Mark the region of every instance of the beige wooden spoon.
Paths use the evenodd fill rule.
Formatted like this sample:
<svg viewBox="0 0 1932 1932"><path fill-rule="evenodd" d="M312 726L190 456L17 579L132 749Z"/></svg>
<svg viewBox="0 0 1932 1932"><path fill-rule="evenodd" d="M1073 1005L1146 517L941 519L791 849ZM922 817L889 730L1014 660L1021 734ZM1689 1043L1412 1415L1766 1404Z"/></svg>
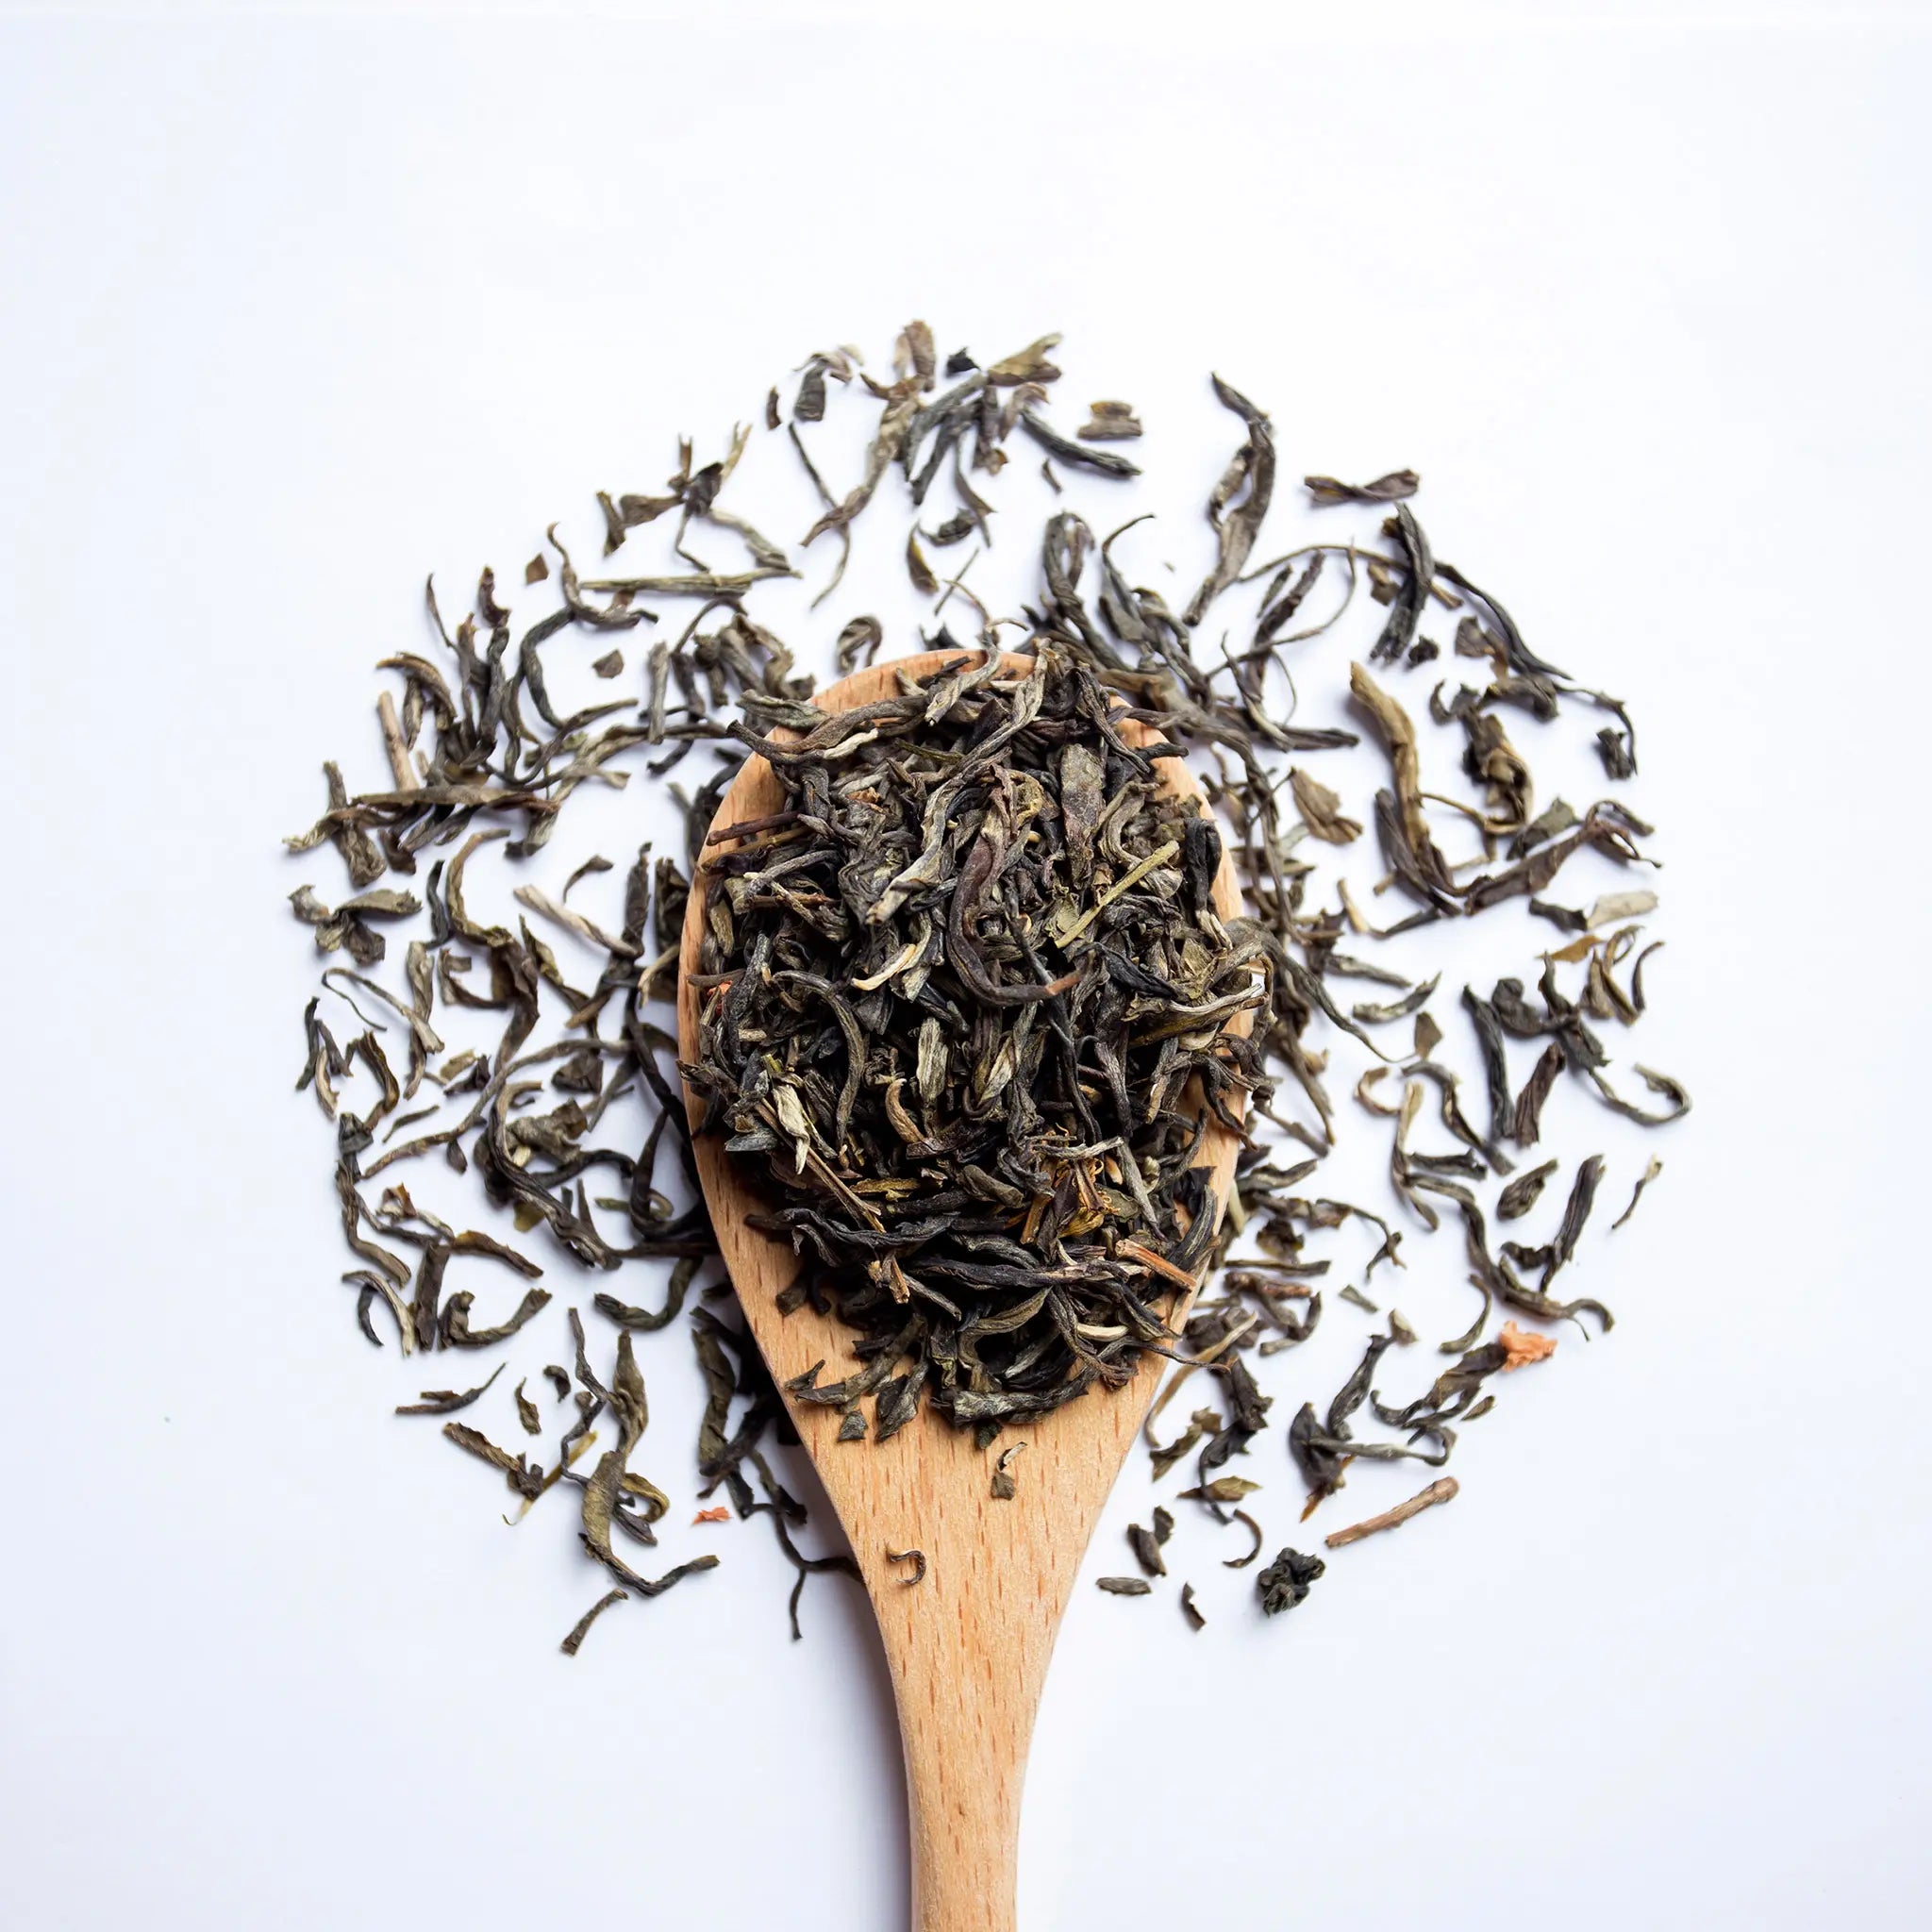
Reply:
<svg viewBox="0 0 1932 1932"><path fill-rule="evenodd" d="M896 1699L909 1798L913 1932L1014 1932L1019 1803L1030 1736L1053 1643L1091 1531L1158 1383L1159 1358L1150 1357L1134 1381L1119 1391L1091 1393L982 1453L970 1435L925 1412L890 1442L837 1442L838 1411L786 1399L798 1432L850 1541L876 1616ZM745 1226L743 1215L759 1204L715 1136L696 1141L698 1168L719 1242L750 1329L780 1387L823 1359L833 1377L848 1372L850 1333L807 1307L785 1317L774 1304L800 1266L788 1243ZM832 712L899 694L898 673L927 674L958 653L929 653L874 666L829 687L815 702ZM780 811L785 801L769 763L754 756L724 794L713 830ZM682 937L679 997L680 1051L690 1060L696 1042L699 995L691 984L703 931L705 883L694 880ZM1240 1142L1210 1121L1204 1145L1215 1200L1224 1201ZM1011 1464L1019 1493L1009 1502L990 1496L994 1457L1017 1440L1028 1446ZM1223 918L1238 914L1241 895L1225 854L1213 892ZM1161 759L1157 769L1169 791L1199 795L1180 759ZM890 1562L886 1552L919 1549L927 1560L924 1581L908 1585L909 1564ZM1003 668L1024 675L1032 660L1008 657ZM1129 723L1123 735L1141 742L1155 735Z"/></svg>

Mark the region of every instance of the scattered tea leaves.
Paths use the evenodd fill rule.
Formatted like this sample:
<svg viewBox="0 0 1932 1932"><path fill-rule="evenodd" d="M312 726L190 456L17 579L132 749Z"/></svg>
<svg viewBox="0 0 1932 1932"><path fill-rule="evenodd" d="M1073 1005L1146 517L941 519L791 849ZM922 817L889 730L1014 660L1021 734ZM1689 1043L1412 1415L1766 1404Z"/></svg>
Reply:
<svg viewBox="0 0 1932 1932"><path fill-rule="evenodd" d="M1416 475L1305 479L1311 503L1375 508L1380 529L1253 562L1275 494L1275 429L1261 407L1215 379L1241 439L1206 501L1213 560L1182 612L1129 572L1135 513L1102 542L1079 511L1141 474L1109 445L1141 434L1132 408L1104 399L1070 437L1051 423L1057 336L984 364L908 323L882 372L844 346L814 352L762 410L819 505L801 553L773 542L736 506L749 427L707 451L682 439L669 477L597 499L607 553L625 551L626 574L584 579L556 531L522 573L543 604L512 615L487 569L461 609L426 589L427 643L383 659L368 791L325 764L326 807L291 850L340 858L348 886L300 885L290 902L332 963L306 1011L299 1083L325 1115L361 1332L394 1320L402 1349L525 1347L545 1319L550 1283L474 1322L475 1291L444 1284L458 1256L540 1273L522 1253L443 1222L382 1170L435 1155L430 1173L482 1191L564 1265L599 1272L591 1308L619 1350L603 1378L575 1310L576 1370L544 1368L567 1426L553 1457L517 1457L458 1420L444 1432L530 1507L553 1488L579 1491L585 1549L620 1585L599 1606L668 1588L709 1557L648 1582L616 1550L653 1540L671 1501L630 1463L648 1418L631 1338L687 1326L706 1381L698 1481L771 1523L801 1591L807 1575L852 1563L798 1549L805 1513L765 1455L786 1409L747 1332L687 1298L713 1248L681 1086L760 1188L763 1224L799 1256L780 1307L834 1320L850 1357L791 1392L837 1408L843 1453L865 1455L934 1414L974 1436L994 1499L1022 1506L1009 1431L1173 1357L1147 1434L1156 1479L1194 1458L1189 1500L1263 1546L1231 1464L1270 1424L1252 1369L1313 1334L1330 1265L1366 1280L1346 1242L1377 1229L1370 1268L1416 1258L1379 1215L1324 1197L1317 1173L1341 1133L1328 1082L1391 1122L1391 1180L1424 1240L1453 1218L1479 1307L1423 1399L1389 1407L1371 1387L1378 1358L1416 1332L1395 1313L1324 1414L1305 1402L1286 1433L1314 1507L1357 1459L1444 1461L1498 1372L1545 1357L1555 1342L1496 1319L1607 1314L1549 1291L1584 1242L1603 1162L1581 1162L1552 1238L1491 1250L1483 1203L1504 1223L1528 1215L1558 1162L1514 1174L1509 1154L1573 1127L1566 1075L1646 1128L1689 1112L1683 1083L1638 1065L1639 1102L1597 1030L1641 1020L1655 891L1571 891L1586 864L1648 867L1652 829L1617 800L1543 806L1505 718L1589 723L1579 743L1621 787L1638 769L1629 710L1537 656L1498 599L1436 555L1412 508ZM814 571L820 601L841 584L858 520L897 502L908 580L934 602L942 671L835 715L766 618L764 591L828 531L840 554ZM640 770L686 808L683 851L636 857L616 912L572 890L612 867L593 857L555 890L536 869L579 790L623 786ZM964 581L994 533L996 477L1028 441L1057 493L1020 614L997 616ZM1468 916L1542 920L1540 977L1461 993L1475 1033L1449 1042L1429 1006ZM1361 603L1374 642L1347 681L1371 735L1296 721L1303 695L1346 661L1322 639ZM687 1067L668 1017L689 906L702 914L701 1047ZM783 809L714 834L718 803L749 754L778 773ZM835 408L869 418L861 465L830 488L804 441ZM1224 1216L1195 1167L1204 1112L1245 1135ZM608 701L566 712L546 672L572 632ZM912 642L858 615L833 646L842 674ZM1183 808L1158 781L1163 758L1191 758L1209 809ZM1215 1394L1169 1442L1154 1424L1189 1378ZM1262 1579L1276 1612L1312 1581L1285 1550ZM1170 1515L1132 1535L1141 1566L1162 1575ZM1383 681L1436 659L1450 675L1402 702ZM434 1389L405 1412L447 1415L481 1398ZM1332 1321L1377 1305L1353 1284L1328 1291ZM364 1030L338 1041L320 1008L340 996ZM1360 836L1372 824L1385 878L1362 882ZM541 1432L525 1376L513 1394L521 1431ZM1214 895L1224 859L1243 891L1237 915ZM1418 737L1419 702L1461 758ZM512 899L528 917L499 925L480 908ZM1473 1123L1461 1094L1479 1076L1489 1106ZM1350 976L1388 991L1339 999Z"/></svg>

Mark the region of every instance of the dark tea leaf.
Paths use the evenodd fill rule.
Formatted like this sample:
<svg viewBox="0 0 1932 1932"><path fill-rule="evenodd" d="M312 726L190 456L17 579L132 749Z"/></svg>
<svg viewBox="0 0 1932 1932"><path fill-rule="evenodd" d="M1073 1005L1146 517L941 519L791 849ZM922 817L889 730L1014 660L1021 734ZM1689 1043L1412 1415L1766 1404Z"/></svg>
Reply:
<svg viewBox="0 0 1932 1932"><path fill-rule="evenodd" d="M396 1414L446 1414L464 1408L476 1401L504 1371L500 1363L498 1368L480 1385L461 1393L450 1391L425 1391L416 1404L397 1406Z"/></svg>
<svg viewBox="0 0 1932 1932"><path fill-rule="evenodd" d="M613 1589L601 1598L588 1610L562 1641L559 1647L564 1655L574 1657L577 1654L591 1626L604 1612L617 1604L628 1600L626 1591Z"/></svg>
<svg viewBox="0 0 1932 1932"><path fill-rule="evenodd" d="M1325 1563L1322 1558L1305 1555L1285 1546L1272 1564L1257 1574L1257 1588L1264 1612L1273 1617L1298 1605L1306 1599L1311 1587L1325 1572Z"/></svg>

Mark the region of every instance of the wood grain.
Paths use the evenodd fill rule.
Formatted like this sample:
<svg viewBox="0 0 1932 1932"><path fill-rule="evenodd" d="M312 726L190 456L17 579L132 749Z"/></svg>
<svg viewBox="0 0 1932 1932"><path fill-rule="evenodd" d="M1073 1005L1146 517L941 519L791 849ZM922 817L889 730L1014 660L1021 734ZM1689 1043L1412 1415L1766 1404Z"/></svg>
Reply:
<svg viewBox="0 0 1932 1932"><path fill-rule="evenodd" d="M1013 1932L1019 1802L1033 1723L1056 1634L1094 1525L1158 1383L1160 1361L1151 1356L1127 1388L1089 1394L1024 1430L1008 1429L990 1451L924 1410L891 1442L837 1442L838 1411L787 1399L799 1434L849 1539L878 1621L903 1737L911 1830L912 1921L916 1932ZM786 1318L774 1304L800 1266L789 1244L744 1226L743 1215L758 1204L717 1138L699 1137L696 1158L718 1240L749 1327L780 1386L824 1359L828 1379L850 1373L849 1332L807 1307ZM958 654L932 653L876 665L829 688L816 702L832 711L899 694L898 673L926 674ZM752 757L722 800L714 829L781 810L784 799L769 763ZM683 1058L692 1058L699 996L691 985L703 933L705 890L694 880L682 938L678 1026ZM1204 1146L1216 1201L1225 1200L1239 1141L1210 1121ZM992 1501L989 1486L996 1455L1018 1440L1028 1445L1009 1465L1019 1489L1015 1501ZM1224 854L1214 894L1224 919L1241 910L1233 864ZM1199 791L1180 759L1161 759L1157 768L1166 789L1189 796ZM928 1559L924 1581L908 1586L909 1565L888 1562L886 1552L918 1548ZM1008 657L1004 666L1024 675L1031 660ZM1142 742L1155 734L1129 724L1124 734Z"/></svg>

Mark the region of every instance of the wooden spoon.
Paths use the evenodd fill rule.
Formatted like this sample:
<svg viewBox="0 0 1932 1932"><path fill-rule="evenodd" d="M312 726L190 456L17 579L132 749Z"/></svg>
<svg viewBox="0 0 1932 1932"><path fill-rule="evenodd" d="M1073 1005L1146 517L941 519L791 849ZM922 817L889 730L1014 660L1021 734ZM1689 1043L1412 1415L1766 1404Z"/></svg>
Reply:
<svg viewBox="0 0 1932 1932"><path fill-rule="evenodd" d="M897 1703L909 1795L913 1932L1014 1932L1019 1803L1030 1736L1053 1643L1091 1531L1158 1386L1161 1359L1149 1356L1129 1386L1091 1392L988 1450L927 1411L888 1443L837 1441L838 1411L786 1398L796 1429L849 1539L876 1616ZM780 1388L820 1360L843 1374L851 1333L806 1307L785 1317L774 1303L800 1267L789 1243L745 1226L744 1214L760 1204L716 1136L698 1137L695 1157L717 1238L747 1323ZM933 652L874 666L831 686L815 702L829 712L899 694L898 674L927 675L960 654ZM780 811L785 800L768 761L753 756L723 797L713 830ZM703 934L705 879L694 879L681 941L679 1044L686 1061L695 1054L699 996L691 983ZM1240 1142L1211 1120L1203 1144L1215 1200L1224 1203ZM996 1455L1018 1440L1029 1445L1011 1464L1018 1498L995 1502L989 1488ZM1224 919L1240 912L1240 891L1224 852L1213 896ZM1169 758L1156 765L1163 787L1176 795L1200 795L1183 762ZM888 1550L924 1554L924 1580L910 1584L911 1563L889 1561ZM1121 728L1130 742L1145 742L1156 734L1130 722ZM1007 657L1002 669L1024 675L1032 660ZM694 1122L701 1104L686 1092Z"/></svg>

